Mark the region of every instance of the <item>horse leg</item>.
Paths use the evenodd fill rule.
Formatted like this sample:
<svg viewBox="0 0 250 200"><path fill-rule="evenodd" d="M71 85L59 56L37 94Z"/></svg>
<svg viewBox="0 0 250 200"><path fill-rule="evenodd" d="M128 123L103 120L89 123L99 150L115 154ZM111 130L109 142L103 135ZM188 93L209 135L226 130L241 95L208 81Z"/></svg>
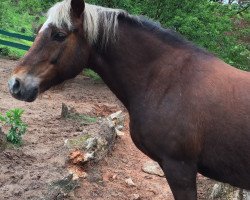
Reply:
<svg viewBox="0 0 250 200"><path fill-rule="evenodd" d="M161 166L164 172L171 189L174 196L175 200L196 200L197 198L196 182L197 168L195 163L189 163L182 161L177 161L170 159L165 159L161 164Z"/></svg>

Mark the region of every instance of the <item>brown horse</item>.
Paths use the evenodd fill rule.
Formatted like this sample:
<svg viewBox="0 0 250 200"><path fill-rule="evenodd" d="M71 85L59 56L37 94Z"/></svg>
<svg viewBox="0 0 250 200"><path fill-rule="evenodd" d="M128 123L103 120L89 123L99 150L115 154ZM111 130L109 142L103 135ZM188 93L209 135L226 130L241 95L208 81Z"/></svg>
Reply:
<svg viewBox="0 0 250 200"><path fill-rule="evenodd" d="M40 30L33 45L14 71L9 81L9 88L12 95L17 99L30 102L35 100L38 95L51 87L76 76L86 67L90 67L100 75L108 86L127 108L130 116L130 125L131 137L138 148L147 155L158 162L164 171L175 198L179 200L193 200L197 198L196 183L196 176L198 172L213 179L246 189L250 190L250 73L242 71L230 66L206 51L191 44L169 29L163 29L160 25L142 17L132 16L123 11L85 4L83 0L65 0L51 7L48 13L48 19Z"/></svg>

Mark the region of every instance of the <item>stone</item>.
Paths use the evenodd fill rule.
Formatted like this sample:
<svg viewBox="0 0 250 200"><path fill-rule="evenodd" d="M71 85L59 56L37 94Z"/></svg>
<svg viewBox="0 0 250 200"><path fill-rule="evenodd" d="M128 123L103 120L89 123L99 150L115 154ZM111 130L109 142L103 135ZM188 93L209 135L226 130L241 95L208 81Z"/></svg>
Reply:
<svg viewBox="0 0 250 200"><path fill-rule="evenodd" d="M65 145L70 151L77 150L81 151L84 155L88 155L88 158L95 159L93 160L98 161L104 158L112 148L115 142L117 135L123 135L123 133L116 128L116 123L118 119L119 123L120 127L122 122L123 125L122 119L125 119L122 115L122 111L118 111L118 112L111 114L109 117L105 118L100 118L96 123L92 124L92 129L90 129L89 133L84 133L78 136L65 140ZM62 116L65 116L72 115L68 112L73 112L64 104L62 106Z"/></svg>
<svg viewBox="0 0 250 200"><path fill-rule="evenodd" d="M121 131L116 128L115 129L116 135L121 137L122 136L126 135L125 134L125 133Z"/></svg>
<svg viewBox="0 0 250 200"><path fill-rule="evenodd" d="M105 158L108 153L112 150L118 135L122 135L117 128L121 129L121 125L123 128L123 122L124 118L121 111L118 112L113 114L106 118L101 118L94 123L89 124L90 127L86 128L85 132L82 132L81 135L76 136L66 139L64 142L65 147L68 154L67 162L68 171L72 177L69 185L72 189L71 185L81 178L86 178L86 180L90 182L94 182L101 185L105 185L105 181L103 181L101 173L93 173L93 169L88 171L88 175L85 171L85 168L88 162L92 160L94 164L95 163ZM63 198L69 194L65 190L57 184L47 196L52 199L58 199L57 197ZM62 110L66 110L61 114L67 118L72 115L71 112L72 112L66 105L62 105ZM125 180L125 181L129 187L134 187L135 185L131 178ZM117 179L117 175L113 175L109 180Z"/></svg>
<svg viewBox="0 0 250 200"><path fill-rule="evenodd" d="M76 112L74 108L69 106L64 103L62 103L61 116L61 118L65 119L71 116L72 115L76 114Z"/></svg>
<svg viewBox="0 0 250 200"><path fill-rule="evenodd" d="M164 177L164 173L158 163L153 161L149 161L145 163L142 167L142 171L144 171L144 172L152 175L156 175L162 177Z"/></svg>
<svg viewBox="0 0 250 200"><path fill-rule="evenodd" d="M66 104L62 103L61 117L63 118L67 118L69 114L69 110Z"/></svg>
<svg viewBox="0 0 250 200"><path fill-rule="evenodd" d="M113 122L114 126L119 130L121 131L124 126L125 116L122 112L123 111L119 111L117 112L116 112L112 114L110 116L109 115L107 119L108 119Z"/></svg>
<svg viewBox="0 0 250 200"><path fill-rule="evenodd" d="M44 199L45 200L49 200L56 199L54 200L64 199L73 191L79 186L79 184L77 180L73 180L73 174L71 174L61 180L59 180L52 182L49 186L48 191Z"/></svg>
<svg viewBox="0 0 250 200"><path fill-rule="evenodd" d="M221 183L216 183L213 187L212 191L208 199L213 200L244 200L244 198L242 198L242 190L234 187L227 184Z"/></svg>
<svg viewBox="0 0 250 200"><path fill-rule="evenodd" d="M130 178L129 178L125 180L125 182L128 186L133 187L135 187L136 186L132 179Z"/></svg>
<svg viewBox="0 0 250 200"><path fill-rule="evenodd" d="M244 190L243 193L243 200L250 200L250 191L248 191Z"/></svg>
<svg viewBox="0 0 250 200"><path fill-rule="evenodd" d="M86 149L89 150L93 150L97 145L97 140L94 136L94 139L93 137L86 140Z"/></svg>
<svg viewBox="0 0 250 200"><path fill-rule="evenodd" d="M94 154L96 153L94 152L90 152L92 153L86 153L84 156L84 162L87 162L94 159L95 158Z"/></svg>
<svg viewBox="0 0 250 200"><path fill-rule="evenodd" d="M88 145L87 140L88 142L88 140L91 136L88 134L83 134L85 135L81 135L70 139L65 140L65 145L68 149L72 150L73 149L86 149L86 148Z"/></svg>
<svg viewBox="0 0 250 200"><path fill-rule="evenodd" d="M122 131L124 127L123 125L117 125L116 129L120 131Z"/></svg>
<svg viewBox="0 0 250 200"><path fill-rule="evenodd" d="M131 200L140 200L141 199L139 194L133 194Z"/></svg>
<svg viewBox="0 0 250 200"><path fill-rule="evenodd" d="M120 111L122 110L118 111L110 115L110 117L112 120L117 119L121 117L122 111Z"/></svg>
<svg viewBox="0 0 250 200"><path fill-rule="evenodd" d="M0 126L0 152L3 152L7 147L6 135L2 132L2 128Z"/></svg>
<svg viewBox="0 0 250 200"><path fill-rule="evenodd" d="M220 197L223 189L222 190L222 185L220 184L215 184L213 187L211 194L209 198L210 199L214 199Z"/></svg>

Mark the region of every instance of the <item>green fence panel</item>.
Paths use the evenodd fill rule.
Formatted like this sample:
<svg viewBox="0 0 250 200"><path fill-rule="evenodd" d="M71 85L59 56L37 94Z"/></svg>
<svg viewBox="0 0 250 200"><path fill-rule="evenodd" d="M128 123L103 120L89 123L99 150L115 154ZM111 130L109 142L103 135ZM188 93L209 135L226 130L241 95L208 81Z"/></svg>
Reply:
<svg viewBox="0 0 250 200"><path fill-rule="evenodd" d="M33 42L35 38L30 36L26 36L21 34L13 33L8 32L0 29L0 34L3 35L11 37L25 40Z"/></svg>
<svg viewBox="0 0 250 200"><path fill-rule="evenodd" d="M17 48L23 50L27 50L25 51L29 50L30 46L25 45L13 42L11 42L3 40L0 39L0 45L3 45L12 47Z"/></svg>

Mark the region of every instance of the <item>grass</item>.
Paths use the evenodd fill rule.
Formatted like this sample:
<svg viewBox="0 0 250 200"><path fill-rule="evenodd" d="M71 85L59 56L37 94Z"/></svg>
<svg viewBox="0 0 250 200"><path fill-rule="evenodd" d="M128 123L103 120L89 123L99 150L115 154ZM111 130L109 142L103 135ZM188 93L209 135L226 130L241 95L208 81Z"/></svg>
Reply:
<svg viewBox="0 0 250 200"><path fill-rule="evenodd" d="M67 117L73 120L79 121L81 125L88 125L96 123L98 121L97 117L94 117L87 115L75 113L71 114Z"/></svg>
<svg viewBox="0 0 250 200"><path fill-rule="evenodd" d="M92 79L97 82L102 82L102 80L100 76L92 70L90 69L84 69L83 74L88 77Z"/></svg>
<svg viewBox="0 0 250 200"><path fill-rule="evenodd" d="M23 57L26 52L25 50L18 49L13 47L3 46L5 45L0 45L0 53L1 55L9 57L14 59L18 59L22 57ZM0 39L11 42L13 42L21 44L28 46L30 46L34 43L32 42L21 39L11 37L3 35L0 35Z"/></svg>

